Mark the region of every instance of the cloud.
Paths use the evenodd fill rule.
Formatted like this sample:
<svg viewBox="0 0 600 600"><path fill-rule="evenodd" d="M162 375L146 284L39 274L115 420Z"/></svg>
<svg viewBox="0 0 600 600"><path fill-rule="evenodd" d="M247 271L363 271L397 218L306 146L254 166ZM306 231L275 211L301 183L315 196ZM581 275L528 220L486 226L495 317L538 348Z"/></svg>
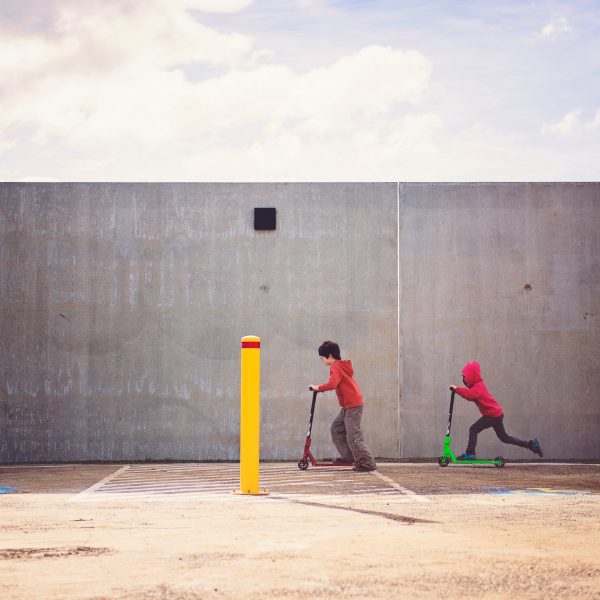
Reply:
<svg viewBox="0 0 600 600"><path fill-rule="evenodd" d="M566 114L559 122L549 125L544 124L542 127L542 133L551 133L565 135L572 133L579 125L579 120L582 114L582 110L576 109Z"/></svg>
<svg viewBox="0 0 600 600"><path fill-rule="evenodd" d="M60 32L64 24L63 17L64 13L73 10L78 10L82 13L98 13L102 11L109 12L116 15L138 14L145 9L168 11L196 10L203 12L216 12L225 13L240 12L253 4L255 0L146 0L142 2L135 0L86 0L83 8L81 0L3 0L0 12L0 29L25 32L35 32L52 35Z"/></svg>
<svg viewBox="0 0 600 600"><path fill-rule="evenodd" d="M0 115L0 140L5 141L12 131L27 129L33 141L43 143L52 138L108 136L115 135L116 139L129 130L135 136L135 127L160 131L165 128L168 115L161 103L177 106L177 96L187 84L175 65L187 63L200 63L233 69L254 58L250 53L252 40L237 34L224 34L202 26L184 9L203 3L177 1L168 3L156 1L141 4L124 0L108 3L91 1L85 4L67 1L56 5L56 13L50 21L49 33L8 34L0 37L0 72L4 85L0 93L3 109ZM147 132L142 138L153 137Z"/></svg>
<svg viewBox="0 0 600 600"><path fill-rule="evenodd" d="M570 33L572 30L566 18L562 17L559 17L546 24L538 34L538 37L545 40L555 40L566 34Z"/></svg>
<svg viewBox="0 0 600 600"><path fill-rule="evenodd" d="M433 139L442 126L442 118L419 108L431 77L432 63L418 51L371 45L327 65L303 73L270 61L269 49L257 48L252 38L234 33L223 33L202 25L189 10L211 10L218 3L196 0L87 2L65 1L47 3L55 10L45 13L47 28L43 35L24 13L0 39L0 76L5 83L0 93L0 148L22 157L21 172L5 171L0 177L23 178L39 172L42 178L113 180L150 179L213 180L354 178L368 172L367 179L383 177L404 162L414 164L435 154ZM205 65L221 68L220 74L196 81L189 80L182 65ZM250 2L226 2L227 9L240 10Z"/></svg>
<svg viewBox="0 0 600 600"><path fill-rule="evenodd" d="M527 138L522 129L474 108L481 102L452 72L434 74L432 59L423 53L384 44L335 46L326 62L302 69L291 67L280 58L279 48L262 47L253 37L203 25L204 12L215 9L243 11L250 1L220 3L196 0L86 0L85 6L80 0L7 0L0 10L0 156L0 180L290 181L505 180L544 180L550 172L553 178L584 179L597 172L597 129L600 125L600 111L588 119L579 108L568 113L559 122L541 126L545 139ZM576 159L564 160L564 144L577 135ZM295 0L308 7L322 0ZM230 14L218 21L230 24Z"/></svg>
<svg viewBox="0 0 600 600"><path fill-rule="evenodd" d="M188 0L182 3L185 8L193 9L205 12L222 12L226 13L242 11L249 6L254 3L254 0Z"/></svg>
<svg viewBox="0 0 600 600"><path fill-rule="evenodd" d="M324 0L296 0L297 5L301 8L304 9L308 9L318 7L324 4Z"/></svg>

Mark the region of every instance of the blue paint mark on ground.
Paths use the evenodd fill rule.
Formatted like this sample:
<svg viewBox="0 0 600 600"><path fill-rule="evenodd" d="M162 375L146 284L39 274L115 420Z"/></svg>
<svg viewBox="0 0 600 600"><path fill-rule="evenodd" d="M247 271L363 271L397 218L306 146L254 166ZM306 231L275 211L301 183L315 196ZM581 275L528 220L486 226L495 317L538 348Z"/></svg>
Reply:
<svg viewBox="0 0 600 600"><path fill-rule="evenodd" d="M546 495L550 494L557 495L571 495L594 494L588 490L558 489L560 488L537 488L511 489L496 487L484 487L484 491L489 494L500 495L534 494L541 495Z"/></svg>
<svg viewBox="0 0 600 600"><path fill-rule="evenodd" d="M0 495L9 493L17 491L15 490L17 489L9 486L8 486L6 487L0 487Z"/></svg>

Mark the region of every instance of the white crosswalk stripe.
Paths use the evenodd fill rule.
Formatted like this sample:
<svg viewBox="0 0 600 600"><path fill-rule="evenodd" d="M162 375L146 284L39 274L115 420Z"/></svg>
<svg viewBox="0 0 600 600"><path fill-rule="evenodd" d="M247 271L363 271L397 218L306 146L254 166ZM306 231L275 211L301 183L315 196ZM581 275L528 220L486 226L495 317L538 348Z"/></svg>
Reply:
<svg viewBox="0 0 600 600"><path fill-rule="evenodd" d="M72 501L80 501L107 498L131 499L136 498L152 499L167 498L205 499L209 497L214 500L216 495L228 495L239 488L239 464L225 463L176 463L170 464L136 464L124 466L111 475L74 497ZM395 496L412 493L404 488L390 485L374 474L352 474L348 468L311 468L307 471L300 471L294 463L272 463L260 465L260 486L275 494L312 494L376 496Z"/></svg>

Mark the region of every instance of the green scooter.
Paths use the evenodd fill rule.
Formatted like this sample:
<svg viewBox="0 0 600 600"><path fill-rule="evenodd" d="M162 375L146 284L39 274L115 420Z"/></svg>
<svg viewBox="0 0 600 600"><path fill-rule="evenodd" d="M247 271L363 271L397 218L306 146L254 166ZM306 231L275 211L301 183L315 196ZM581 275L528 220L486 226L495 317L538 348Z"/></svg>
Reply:
<svg viewBox="0 0 600 600"><path fill-rule="evenodd" d="M496 467L501 468L505 466L505 461L500 455L494 459L470 459L460 460L451 452L451 439L450 435L453 411L455 392L455 390L451 390L451 396L449 414L448 425L445 437L444 447L442 456L438 460L438 464L442 467L446 467L450 462L458 464L494 464Z"/></svg>

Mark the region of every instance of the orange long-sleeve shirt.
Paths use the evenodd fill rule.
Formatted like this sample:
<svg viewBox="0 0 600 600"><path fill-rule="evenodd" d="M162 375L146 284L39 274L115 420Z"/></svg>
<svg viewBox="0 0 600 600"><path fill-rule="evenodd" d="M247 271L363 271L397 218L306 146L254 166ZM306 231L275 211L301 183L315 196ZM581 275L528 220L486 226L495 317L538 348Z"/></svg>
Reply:
<svg viewBox="0 0 600 600"><path fill-rule="evenodd" d="M330 377L327 383L319 385L319 391L327 391L335 389L339 404L343 408L352 408L364 405L362 394L358 385L353 378L353 368L350 360L337 360L330 366Z"/></svg>

